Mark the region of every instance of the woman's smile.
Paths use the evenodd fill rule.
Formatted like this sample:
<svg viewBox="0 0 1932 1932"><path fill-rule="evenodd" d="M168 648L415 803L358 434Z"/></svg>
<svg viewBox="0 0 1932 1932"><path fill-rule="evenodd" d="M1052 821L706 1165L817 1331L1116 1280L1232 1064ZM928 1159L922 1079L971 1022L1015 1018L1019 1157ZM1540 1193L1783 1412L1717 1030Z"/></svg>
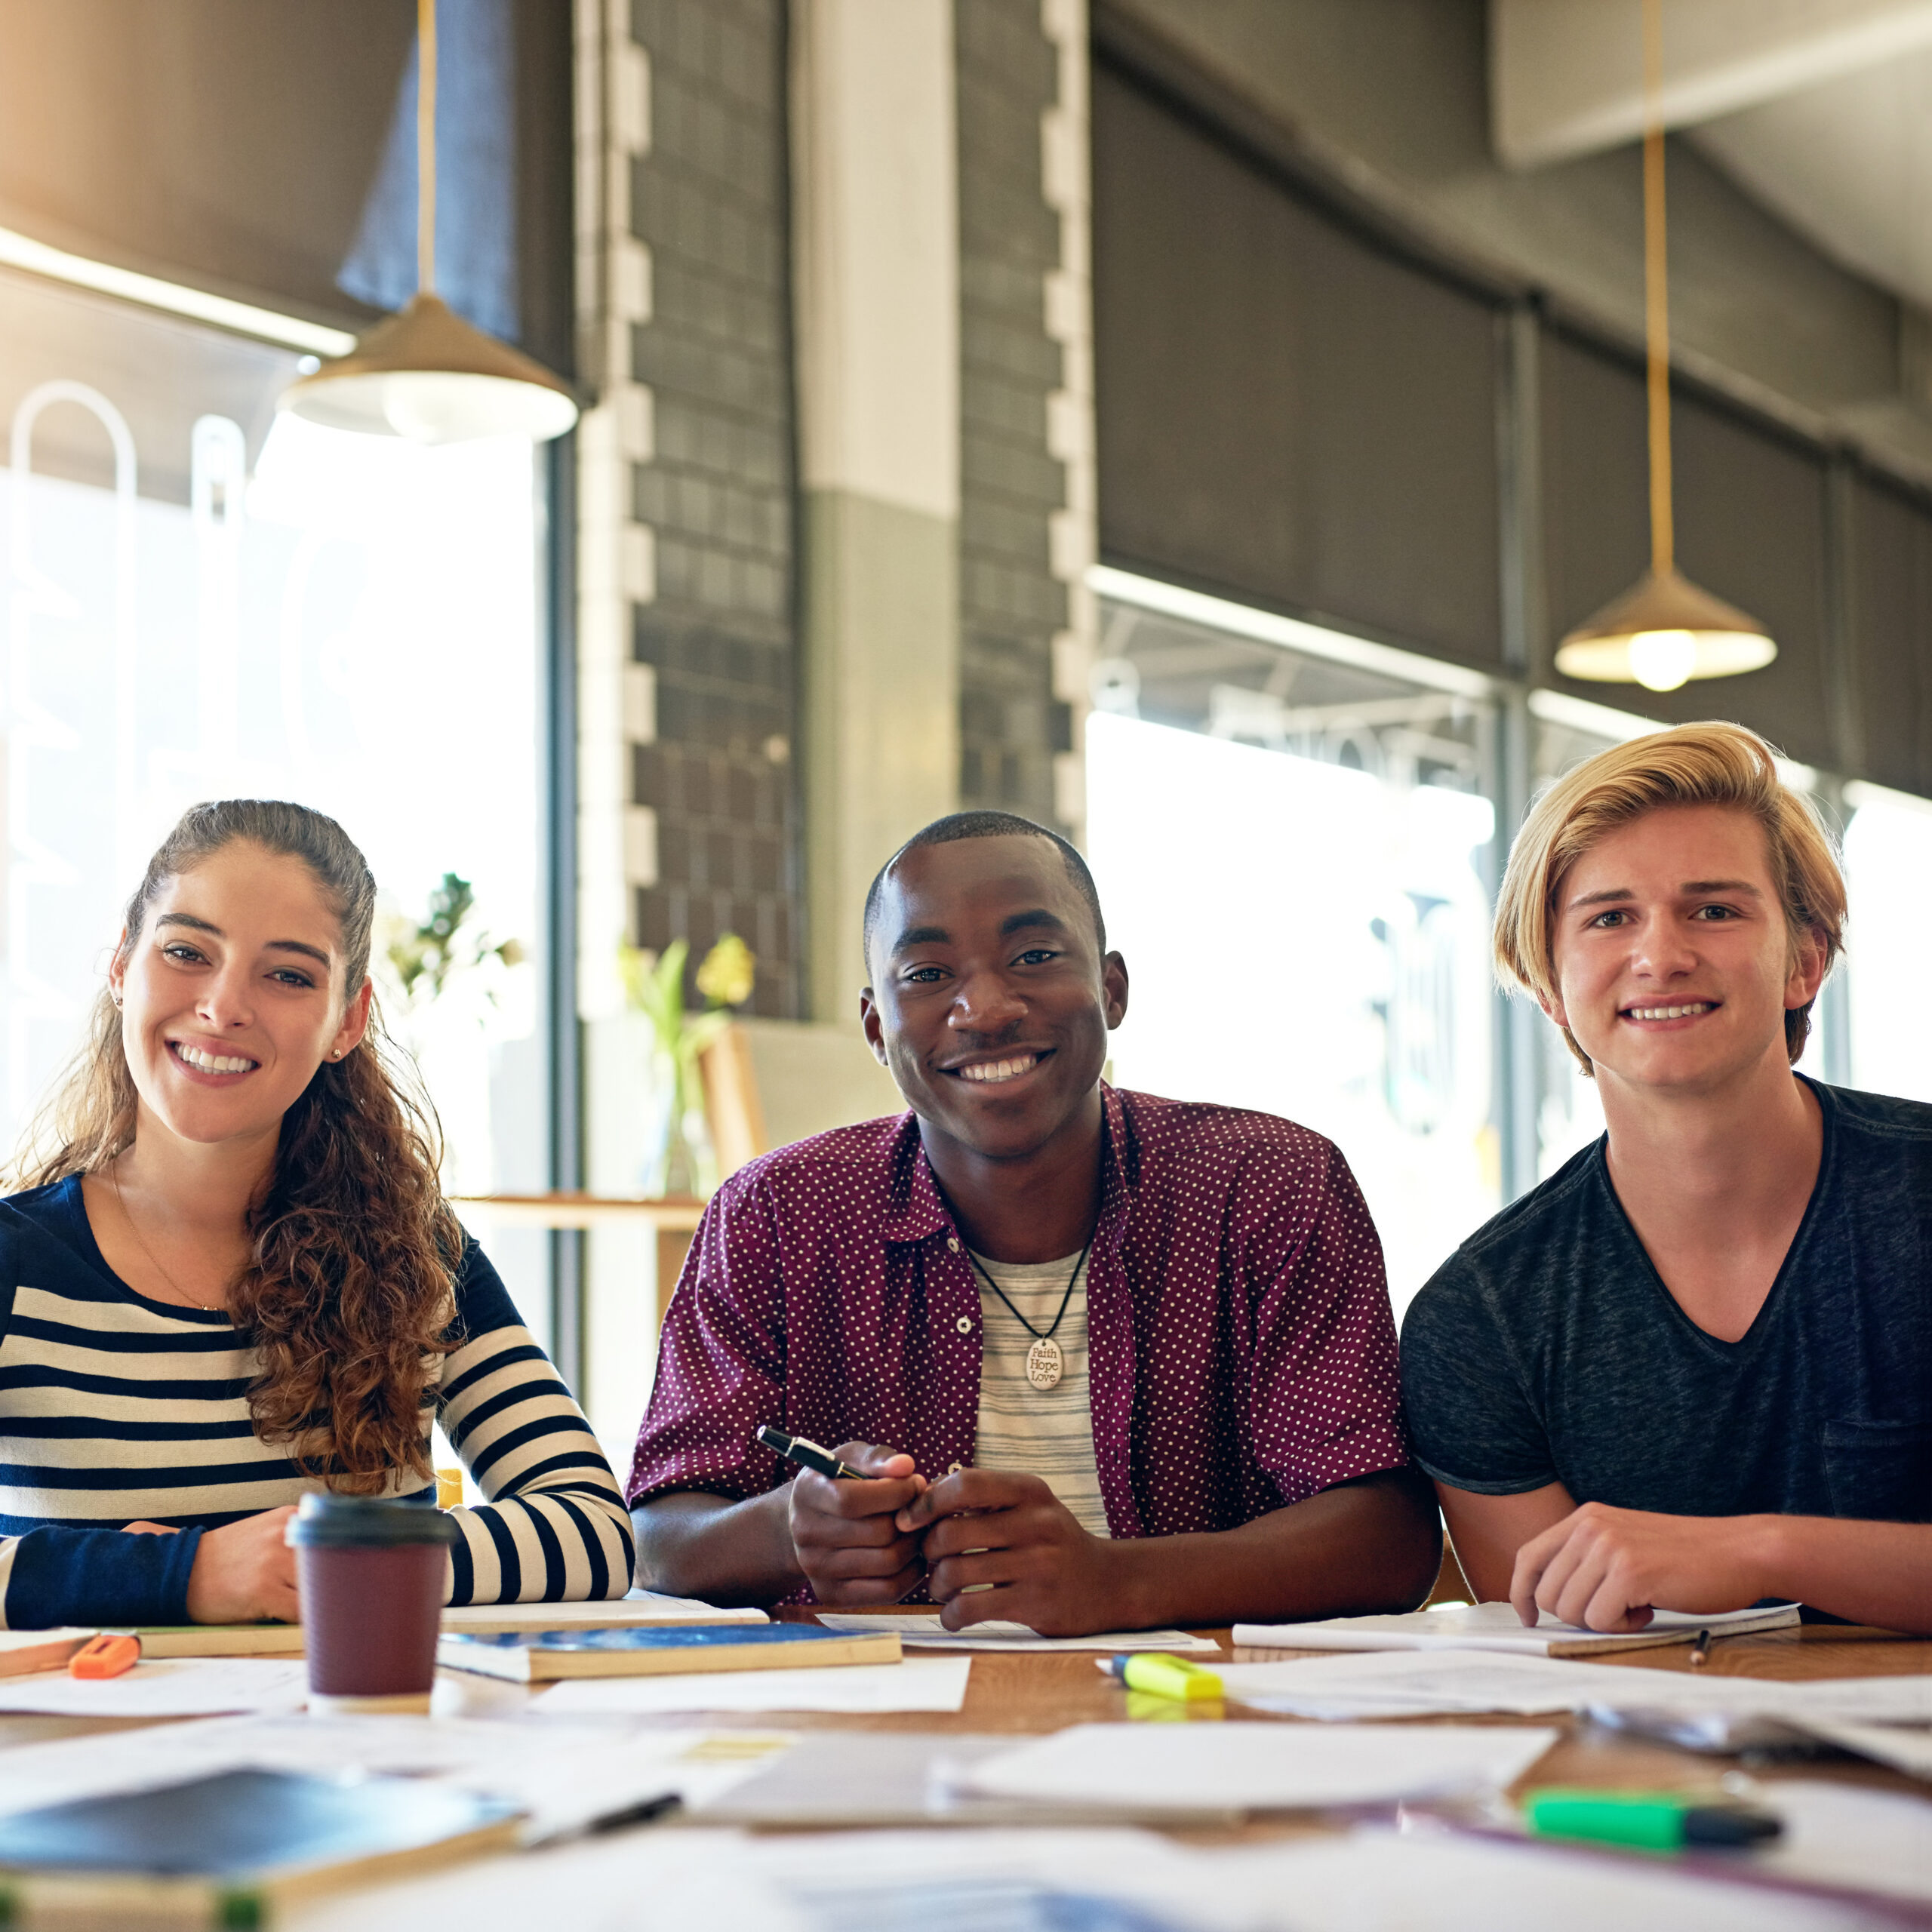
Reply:
<svg viewBox="0 0 1932 1932"><path fill-rule="evenodd" d="M259 1069L260 1060L232 1052L217 1052L185 1038L169 1038L165 1044L177 1066L197 1084L229 1087Z"/></svg>

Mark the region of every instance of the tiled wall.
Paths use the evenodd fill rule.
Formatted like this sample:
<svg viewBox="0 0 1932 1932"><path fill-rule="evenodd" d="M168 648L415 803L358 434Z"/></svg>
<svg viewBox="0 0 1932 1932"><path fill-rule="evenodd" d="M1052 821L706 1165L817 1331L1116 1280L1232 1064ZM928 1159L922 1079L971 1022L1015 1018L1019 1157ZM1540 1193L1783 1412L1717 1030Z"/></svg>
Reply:
<svg viewBox="0 0 1932 1932"><path fill-rule="evenodd" d="M651 145L633 165L630 223L652 263L650 319L634 329L631 365L654 400L652 454L633 469L634 515L654 532L655 598L635 608L633 650L655 682L654 737L632 750L633 800L656 820L655 881L635 886L634 941L654 950L686 936L695 959L726 929L740 934L760 962L753 1011L764 1017L794 1017L800 1010L798 827L792 750L795 734L792 372L789 336L783 0L632 0L630 31L650 59Z"/></svg>
<svg viewBox="0 0 1932 1932"><path fill-rule="evenodd" d="M1062 265L1061 218L1044 198L1041 120L1059 96L1057 51L1043 29L1041 0L955 0L958 116L961 374L961 807L1008 808L1057 826L1054 755L1071 749L1072 715L1053 692L1053 639L1069 625L1068 587L1054 574L1050 521L1068 501L1066 468L1048 448L1048 397L1063 386L1062 346L1047 331L1046 278Z"/></svg>

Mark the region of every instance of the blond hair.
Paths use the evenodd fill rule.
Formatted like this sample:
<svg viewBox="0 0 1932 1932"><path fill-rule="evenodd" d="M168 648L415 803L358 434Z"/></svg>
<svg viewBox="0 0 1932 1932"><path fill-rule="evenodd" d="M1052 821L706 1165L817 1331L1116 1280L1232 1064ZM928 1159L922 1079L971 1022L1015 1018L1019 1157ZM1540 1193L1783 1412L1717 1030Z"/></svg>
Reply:
<svg viewBox="0 0 1932 1932"><path fill-rule="evenodd" d="M1555 781L1534 804L1512 845L1496 911L1494 951L1499 976L1549 1005L1557 998L1552 938L1555 909L1564 881L1577 861L1612 831L1657 808L1713 804L1748 813L1764 829L1773 881L1784 909L1793 954L1806 934L1823 947L1826 972L1841 949L1847 893L1834 843L1810 801L1780 780L1771 746L1744 726L1708 721L1648 734L1599 753ZM1810 1003L1785 1013L1786 1045L1792 1063L1800 1057L1810 1030ZM1563 1035L1586 1073L1594 1073L1591 1061L1566 1026Z"/></svg>

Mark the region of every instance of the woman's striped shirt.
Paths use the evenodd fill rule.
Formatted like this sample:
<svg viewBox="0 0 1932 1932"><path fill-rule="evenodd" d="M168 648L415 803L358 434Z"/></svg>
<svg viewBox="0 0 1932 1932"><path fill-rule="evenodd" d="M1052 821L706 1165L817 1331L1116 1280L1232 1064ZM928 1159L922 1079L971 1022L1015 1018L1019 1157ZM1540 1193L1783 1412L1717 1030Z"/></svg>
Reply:
<svg viewBox="0 0 1932 1932"><path fill-rule="evenodd" d="M180 1308L138 1295L108 1268L89 1227L78 1177L0 1201L0 1623L8 1626L182 1623L198 1533L286 1503L326 1485L254 1433L246 1395L260 1363L224 1313ZM448 1599L453 1603L620 1598L632 1579L632 1530L608 1463L564 1383L521 1323L497 1273L473 1242L467 1244L456 1291L457 1312L422 1426L439 1422L486 1500L453 1513L462 1534L451 1555ZM384 1494L401 1500L432 1500L433 1487L398 1471ZM175 1537L122 1534L122 1525L143 1519L180 1528Z"/></svg>

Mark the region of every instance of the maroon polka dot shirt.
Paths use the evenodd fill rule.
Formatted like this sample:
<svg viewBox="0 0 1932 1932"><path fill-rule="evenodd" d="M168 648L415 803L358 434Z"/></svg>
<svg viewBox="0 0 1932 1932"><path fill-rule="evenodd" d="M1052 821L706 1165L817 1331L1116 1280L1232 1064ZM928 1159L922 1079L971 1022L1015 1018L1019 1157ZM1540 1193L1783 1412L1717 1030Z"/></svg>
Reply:
<svg viewBox="0 0 1932 1932"><path fill-rule="evenodd" d="M1105 1089L1102 1200L1089 1266L1090 1386L1095 1460L1112 1535L1134 1537L1226 1530L1346 1479L1405 1464L1394 1331L1379 1241L1363 1198L1338 1148L1317 1134L1272 1115ZM665 1322L655 1385L635 1453L628 1493L632 1504L678 1489L745 1497L789 1480L792 1469L752 1439L765 1423L832 1446L856 1439L906 1451L931 1475L974 1462L981 1355L980 1291L909 1113L823 1134L760 1158L728 1180L706 1211Z"/></svg>

